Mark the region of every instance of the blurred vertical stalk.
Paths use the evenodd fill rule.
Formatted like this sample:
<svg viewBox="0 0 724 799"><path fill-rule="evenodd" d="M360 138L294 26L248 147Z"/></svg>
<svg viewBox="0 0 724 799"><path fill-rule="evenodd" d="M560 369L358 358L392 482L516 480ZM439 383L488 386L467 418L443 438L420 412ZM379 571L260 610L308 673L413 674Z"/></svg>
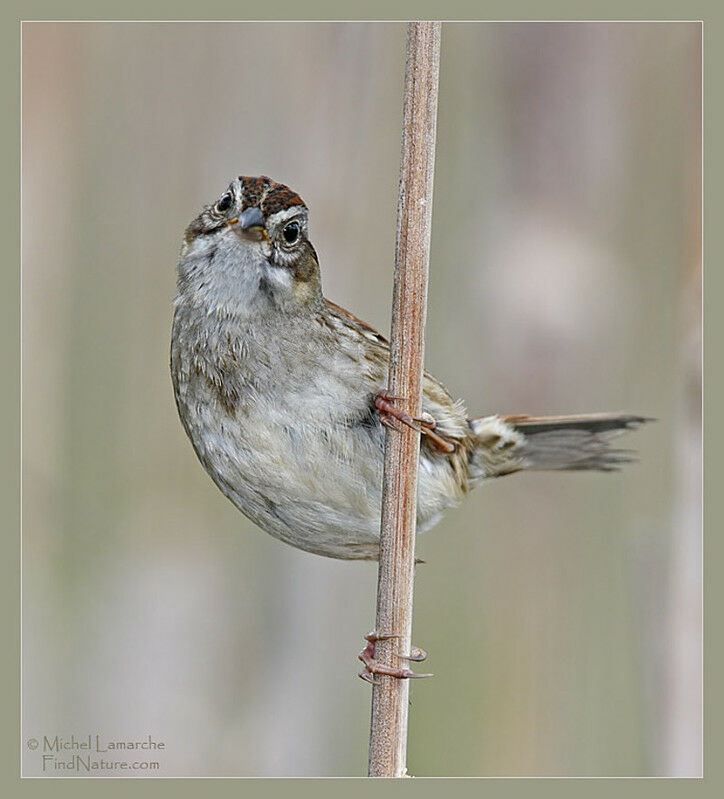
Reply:
<svg viewBox="0 0 724 799"><path fill-rule="evenodd" d="M424 339L432 210L432 200L439 73L440 22L413 22L408 25L396 254L393 295L389 389L397 404L412 416L419 416L421 410ZM400 666L399 656L409 653L411 644L412 609L419 449L419 433L402 424L399 430L386 432L376 623L377 631L400 636L376 643L376 658L385 665ZM373 688L368 776L399 777L406 775L406 759L409 681L379 675Z"/></svg>
<svg viewBox="0 0 724 799"><path fill-rule="evenodd" d="M664 756L666 774L678 777L691 777L703 774L702 727L702 551L702 283L701 107L701 27L691 41L687 56L689 97L691 101L687 118L690 122L686 131L686 261L681 288L680 365L683 380L676 440L678 477L678 487L671 557L668 668L668 699Z"/></svg>

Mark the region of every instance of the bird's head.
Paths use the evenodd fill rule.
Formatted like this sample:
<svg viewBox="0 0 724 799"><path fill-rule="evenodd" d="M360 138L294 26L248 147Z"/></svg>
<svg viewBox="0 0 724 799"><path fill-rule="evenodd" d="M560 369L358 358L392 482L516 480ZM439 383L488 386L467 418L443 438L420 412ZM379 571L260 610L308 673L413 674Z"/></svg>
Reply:
<svg viewBox="0 0 724 799"><path fill-rule="evenodd" d="M187 228L179 264L179 292L199 292L218 306L250 312L273 308L280 310L292 310L322 301L317 254L308 239L308 209L299 195L284 185L265 177L239 177L232 181L224 193L213 203L206 206Z"/></svg>

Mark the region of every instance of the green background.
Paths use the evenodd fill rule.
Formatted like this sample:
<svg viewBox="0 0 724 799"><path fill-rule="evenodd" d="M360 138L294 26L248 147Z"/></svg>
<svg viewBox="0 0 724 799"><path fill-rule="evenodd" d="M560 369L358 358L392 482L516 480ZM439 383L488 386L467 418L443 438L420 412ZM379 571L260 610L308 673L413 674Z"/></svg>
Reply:
<svg viewBox="0 0 724 799"><path fill-rule="evenodd" d="M268 64L254 72L284 39L267 26L239 51L257 82L227 67L234 44L244 40L241 31L211 31L223 45L197 48L195 65L211 85L197 96L212 107L232 105L238 91L255 102L265 125L276 118L285 138L262 142L233 107L234 121L209 126L207 108L197 120L183 90L191 81L170 70L174 97L167 96L169 74L151 67L190 55L186 38L168 54L149 31L145 62L134 49L139 33L99 35L95 49L73 40L65 51L82 79L65 81L65 72L47 66L36 79L60 110L74 88L71 124L81 124L75 157L51 158L41 172L43 193L52 177L77 216L63 228L56 212L33 246L53 246L53 259L37 255L37 326L26 294L25 358L46 357L53 367L28 366L25 380L36 378L53 397L32 416L33 396L26 381L26 460L37 442L35 466L46 458L46 517L26 471L26 643L49 650L34 659L46 693L29 705L42 714L55 704L59 724L91 722L114 702L128 706L134 688L152 688L139 706L100 719L114 729L167 703L214 705L237 727L265 680L279 711L264 702L271 743L290 753L277 756L292 771L294 756L313 766L313 757L330 758L310 773L359 773L366 735L366 693L351 681L352 653L372 614L374 574L369 568L319 561L258 536L206 483L176 426L164 371L166 319L172 272L161 259L201 200L211 199L232 171L265 171L297 187L310 206L328 294L385 329L392 252L403 26L373 26L345 40L336 25L302 51L313 63L300 74L295 58L291 97L287 84L270 80ZM687 265L686 142L691 139L685 48L678 35L639 27L635 44L617 30L597 52L593 34L530 43L531 34L503 26L448 26L445 37L427 362L474 410L587 411L599 407L629 407L669 418L681 409L684 387L676 325L687 320L681 311L681 276ZM432 651L433 685L415 686L410 763L412 773L656 773L677 491L683 491L673 424L638 436L644 464L618 478L525 476L483 490L422 542L415 638ZM210 749L204 773L258 773L259 757L240 772L238 750L230 756L231 772L217 766L223 755L215 722L209 736L195 722L177 725L181 742ZM187 638L178 658L164 646L168 674L157 674L159 662L142 640L159 601L167 644L170 622ZM597 137L615 106L626 134L609 169L610 150ZM124 658L152 664L127 687L94 666L110 664L124 674ZM331 50L341 64L373 64L377 80L355 67L331 75L319 53ZM312 94L313 119L291 133L283 123ZM168 684L167 675L199 681L200 658L214 674L213 685ZM44 269L65 246L69 283ZM145 595L129 609L125 592L138 589L139 574L151 570ZM62 125L46 125L53 156L63 141ZM595 308L572 321L567 313L595 294ZM165 96L169 107L154 107L160 124L149 131L147 108ZM605 116L597 126L596 89L606 95ZM223 650L242 650L218 677ZM131 632L115 626L109 611L138 626ZM253 673L253 665L274 663L280 673ZM312 640L301 663L293 641ZM530 304L518 319L522 284ZM547 265L544 284L526 285ZM251 724L261 755L270 751ZM57 349L70 346L66 371ZM202 613L212 584L211 617ZM303 731L284 729L295 716ZM40 48L44 60L53 55L47 42ZM184 157L188 149L199 155L199 164Z"/></svg>

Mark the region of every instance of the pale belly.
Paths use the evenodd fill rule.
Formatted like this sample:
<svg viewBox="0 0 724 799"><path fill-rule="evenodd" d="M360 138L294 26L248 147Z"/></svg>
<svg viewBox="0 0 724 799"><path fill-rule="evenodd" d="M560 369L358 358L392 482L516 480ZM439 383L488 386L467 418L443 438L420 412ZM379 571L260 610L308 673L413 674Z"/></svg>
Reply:
<svg viewBox="0 0 724 799"><path fill-rule="evenodd" d="M299 397L250 402L233 416L223 411L208 388L197 384L190 393L182 386L177 394L180 413L199 459L218 487L246 516L271 535L299 548L325 556L347 559L376 559L379 540L384 431L366 396L356 408L326 410L317 395L308 403ZM418 488L418 527L421 531L433 525L445 509L457 501L452 471L445 459L429 455L423 449ZM193 395L193 412L187 397Z"/></svg>

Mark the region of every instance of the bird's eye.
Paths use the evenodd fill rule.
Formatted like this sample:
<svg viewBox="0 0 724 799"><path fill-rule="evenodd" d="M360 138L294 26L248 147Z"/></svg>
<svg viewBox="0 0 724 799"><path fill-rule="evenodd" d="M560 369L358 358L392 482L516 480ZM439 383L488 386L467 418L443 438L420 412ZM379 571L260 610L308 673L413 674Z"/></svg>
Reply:
<svg viewBox="0 0 724 799"><path fill-rule="evenodd" d="M300 227L298 222L294 221L286 225L283 231L283 236L286 243L290 245L294 244L298 240L300 232Z"/></svg>
<svg viewBox="0 0 724 799"><path fill-rule="evenodd" d="M219 200L216 206L216 211L223 213L229 210L231 206L232 202L232 195L229 193L227 193Z"/></svg>

